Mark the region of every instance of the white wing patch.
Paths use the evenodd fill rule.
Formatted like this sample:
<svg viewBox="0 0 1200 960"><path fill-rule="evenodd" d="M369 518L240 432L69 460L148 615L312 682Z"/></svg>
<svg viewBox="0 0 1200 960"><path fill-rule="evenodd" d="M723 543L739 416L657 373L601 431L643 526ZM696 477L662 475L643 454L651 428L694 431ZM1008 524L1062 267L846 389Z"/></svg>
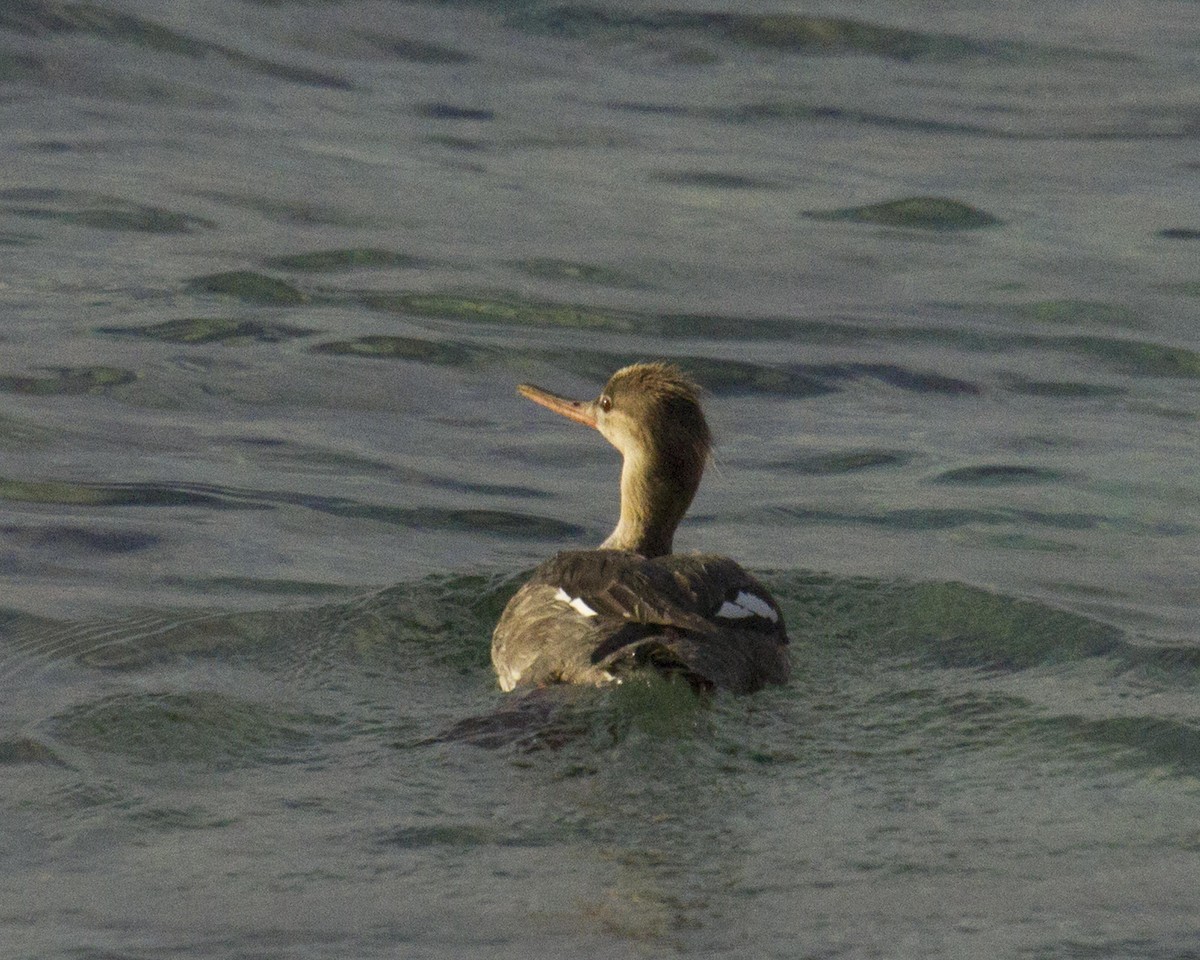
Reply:
<svg viewBox="0 0 1200 960"><path fill-rule="evenodd" d="M752 593L745 591L740 591L734 601L725 601L716 613L716 617L726 619L739 619L756 616L764 618L774 623L778 623L779 617L776 611L762 598Z"/></svg>
<svg viewBox="0 0 1200 960"><path fill-rule="evenodd" d="M565 590L560 587L555 595L555 599L560 601L566 603L584 617L592 617L597 616L597 612L588 605L583 599L578 597L572 598Z"/></svg>

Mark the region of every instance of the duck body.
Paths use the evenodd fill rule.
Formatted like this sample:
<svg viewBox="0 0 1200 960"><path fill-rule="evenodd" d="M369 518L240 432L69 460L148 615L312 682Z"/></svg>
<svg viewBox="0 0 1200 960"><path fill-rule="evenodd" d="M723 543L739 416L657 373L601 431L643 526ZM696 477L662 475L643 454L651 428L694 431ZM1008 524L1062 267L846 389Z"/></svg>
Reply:
<svg viewBox="0 0 1200 960"><path fill-rule="evenodd" d="M502 689L561 682L597 685L621 680L631 669L648 667L683 676L699 687L721 687L737 693L751 693L766 685L785 682L789 675L788 640L782 612L761 583L728 557L699 554L674 554L650 559L632 551L603 549L564 552L539 566L507 606L493 636L492 657Z"/></svg>
<svg viewBox="0 0 1200 960"><path fill-rule="evenodd" d="M790 670L787 634L782 611L763 585L733 560L712 554L672 554L673 536L698 487L711 444L696 385L673 365L637 364L615 372L596 401L571 400L527 384L517 388L524 396L574 421L596 428L623 454L620 521L599 549L563 552L539 566L509 602L493 634L492 658L502 690L560 682L588 684L619 682L631 669L650 667L684 676L696 686L746 693L787 680Z"/></svg>

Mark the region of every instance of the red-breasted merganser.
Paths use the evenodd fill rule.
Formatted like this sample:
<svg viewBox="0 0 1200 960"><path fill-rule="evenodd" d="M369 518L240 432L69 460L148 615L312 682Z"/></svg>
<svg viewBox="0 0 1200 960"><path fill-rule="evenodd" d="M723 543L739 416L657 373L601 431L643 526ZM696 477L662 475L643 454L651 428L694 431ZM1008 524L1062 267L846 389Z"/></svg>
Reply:
<svg viewBox="0 0 1200 960"><path fill-rule="evenodd" d="M541 565L508 604L493 634L492 659L503 690L555 682L598 684L619 681L628 668L645 664L687 677L694 685L748 692L787 680L790 670L787 633L780 608L763 585L731 559L711 554L671 554L674 534L699 485L712 442L695 383L672 364L652 363L628 366L614 373L596 401L572 400L523 383L518 393L576 422L596 428L623 455L620 520L599 549L564 552Z"/></svg>

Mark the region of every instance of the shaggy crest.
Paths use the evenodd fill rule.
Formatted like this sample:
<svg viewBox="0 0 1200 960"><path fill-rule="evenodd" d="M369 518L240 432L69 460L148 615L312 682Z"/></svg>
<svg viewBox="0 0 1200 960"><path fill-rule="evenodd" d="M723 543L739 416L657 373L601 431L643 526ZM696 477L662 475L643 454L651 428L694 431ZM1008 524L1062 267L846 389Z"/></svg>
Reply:
<svg viewBox="0 0 1200 960"><path fill-rule="evenodd" d="M712 444L711 434L701 408L701 389L695 381L676 365L664 362L631 364L615 372L610 378L602 394L612 400L614 407L633 402L645 411L640 420L648 427L670 425L669 431L661 439L684 443L701 463L708 458ZM646 437L643 442L652 443L654 438Z"/></svg>

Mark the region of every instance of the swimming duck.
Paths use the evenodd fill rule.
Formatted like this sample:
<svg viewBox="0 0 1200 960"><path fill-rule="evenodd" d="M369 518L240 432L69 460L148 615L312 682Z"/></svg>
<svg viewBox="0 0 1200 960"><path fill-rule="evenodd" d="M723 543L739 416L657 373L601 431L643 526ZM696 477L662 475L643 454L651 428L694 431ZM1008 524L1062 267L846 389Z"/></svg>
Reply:
<svg viewBox="0 0 1200 960"><path fill-rule="evenodd" d="M617 370L594 401L573 400L525 383L517 387L519 394L575 422L597 429L622 455L620 519L610 536L596 549L565 551L540 565L509 602L493 634L492 659L503 691L552 683L603 684L621 682L631 669L650 667L682 676L699 688L722 688L743 694L786 681L789 675L788 637L781 609L766 588L732 559L714 554L672 554L674 534L697 491L711 447L711 435L701 407L698 386L675 365L643 362Z"/></svg>

